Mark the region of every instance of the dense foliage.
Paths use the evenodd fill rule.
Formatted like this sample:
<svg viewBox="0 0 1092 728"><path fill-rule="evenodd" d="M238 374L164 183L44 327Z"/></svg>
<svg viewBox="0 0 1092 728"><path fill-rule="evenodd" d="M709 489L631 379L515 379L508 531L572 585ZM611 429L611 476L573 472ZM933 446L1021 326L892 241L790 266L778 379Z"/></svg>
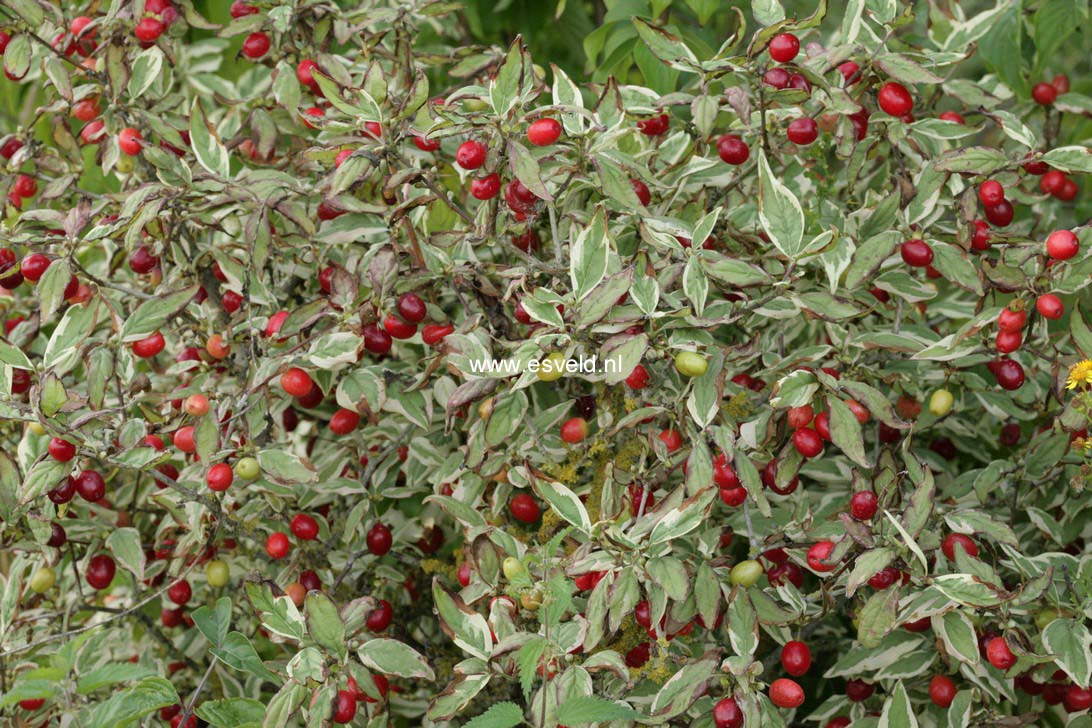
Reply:
<svg viewBox="0 0 1092 728"><path fill-rule="evenodd" d="M1092 169L1086 2L999 0L996 5L856 0L838 4L664 0L451 3L443 0L256 0L252 2L4 0L0 4L0 193L0 303L6 323L0 345L0 715L5 725L120 726L630 726L1092 726L1092 560L1089 556L1092 388L1088 175Z"/></svg>

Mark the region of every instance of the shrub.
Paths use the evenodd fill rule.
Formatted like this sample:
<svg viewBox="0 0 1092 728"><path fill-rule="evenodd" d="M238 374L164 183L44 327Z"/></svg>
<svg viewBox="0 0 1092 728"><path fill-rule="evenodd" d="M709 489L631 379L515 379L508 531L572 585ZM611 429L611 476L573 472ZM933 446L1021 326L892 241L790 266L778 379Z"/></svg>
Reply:
<svg viewBox="0 0 1092 728"><path fill-rule="evenodd" d="M2 391L0 705L6 721L110 726L162 720L173 725L511 725L880 726L1057 725L1090 706L1087 422L1092 402L1088 235L1089 115L1087 90L1081 2L1001 3L983 10L873 2L803 9L753 2L746 12L714 2L560 3L557 16L586 23L587 68L536 65L523 41L475 44L468 32L498 32L518 11L490 4L417 1L219 4L158 0L90 5L13 0L3 5L2 186L7 200L0 263L7 321L0 351Z"/></svg>

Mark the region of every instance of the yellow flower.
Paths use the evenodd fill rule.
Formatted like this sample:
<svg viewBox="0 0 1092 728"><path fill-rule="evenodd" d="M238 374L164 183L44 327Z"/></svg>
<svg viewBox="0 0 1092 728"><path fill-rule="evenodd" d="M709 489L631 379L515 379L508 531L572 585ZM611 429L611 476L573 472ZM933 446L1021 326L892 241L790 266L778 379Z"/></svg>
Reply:
<svg viewBox="0 0 1092 728"><path fill-rule="evenodd" d="M1092 384L1092 360L1082 360L1071 367L1067 378L1066 389L1074 389L1083 384L1084 385Z"/></svg>

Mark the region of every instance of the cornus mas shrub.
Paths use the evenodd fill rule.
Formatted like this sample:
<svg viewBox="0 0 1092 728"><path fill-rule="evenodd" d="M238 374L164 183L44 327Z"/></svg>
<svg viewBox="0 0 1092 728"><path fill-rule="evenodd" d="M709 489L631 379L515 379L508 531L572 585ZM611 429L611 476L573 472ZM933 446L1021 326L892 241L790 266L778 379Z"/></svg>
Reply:
<svg viewBox="0 0 1092 728"><path fill-rule="evenodd" d="M1089 726L1092 569L1087 553L1092 395L1087 179L1091 169L1085 4L1064 2L810 4L686 2L561 3L557 17L585 17L587 67L535 64L521 37L503 47L467 38L497 6L412 0L190 5L189 0L68 3L8 0L0 5L2 175L0 400L0 709L5 725L462 726ZM595 371L565 366L596 357Z"/></svg>

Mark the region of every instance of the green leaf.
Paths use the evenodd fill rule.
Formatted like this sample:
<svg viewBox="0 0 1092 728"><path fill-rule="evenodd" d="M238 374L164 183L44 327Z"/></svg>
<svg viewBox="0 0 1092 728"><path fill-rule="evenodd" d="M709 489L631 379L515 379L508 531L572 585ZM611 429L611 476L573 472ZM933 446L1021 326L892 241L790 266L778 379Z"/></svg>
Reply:
<svg viewBox="0 0 1092 728"><path fill-rule="evenodd" d="M41 315L43 322L51 320L64 298L63 294L72 277L71 271L66 260L60 259L53 262L41 277L37 286L41 310Z"/></svg>
<svg viewBox="0 0 1092 728"><path fill-rule="evenodd" d="M645 716L627 705L616 703L593 695L586 695L566 699L559 704L555 715L558 723L574 727L579 725L598 724L614 721L628 721L639 720Z"/></svg>
<svg viewBox="0 0 1092 728"><path fill-rule="evenodd" d="M208 700L203 702L197 707L195 712L197 716L215 728L243 728L247 726L260 726L265 718L265 707L260 701L247 698L232 698L220 700Z"/></svg>
<svg viewBox="0 0 1092 728"><path fill-rule="evenodd" d="M327 595L322 592L313 590L307 593L305 601L305 609L306 621L309 635L321 646L330 652L338 655L343 658L346 654L345 629L335 604Z"/></svg>
<svg viewBox="0 0 1092 728"><path fill-rule="evenodd" d="M989 67L994 69L1007 86L1022 95L1026 95L1027 75L1023 70L1022 31L1023 13L1021 3L1009 3L1007 10L998 16L988 31L979 41L979 52Z"/></svg>
<svg viewBox="0 0 1092 728"><path fill-rule="evenodd" d="M1008 163L1007 157L1001 149L986 147L968 147L947 152L936 161L935 168L941 171L987 175L1004 168Z"/></svg>
<svg viewBox="0 0 1092 728"><path fill-rule="evenodd" d="M543 182L540 175L540 163L526 147L513 139L509 139L507 145L510 166L513 173L524 186L542 200L549 202L553 201L553 197Z"/></svg>
<svg viewBox="0 0 1092 728"><path fill-rule="evenodd" d="M281 450L262 450L257 456L263 475L276 482L289 484L314 482L318 479L318 475L313 466L292 453Z"/></svg>
<svg viewBox="0 0 1092 728"><path fill-rule="evenodd" d="M894 690L885 701L880 720L880 724L888 728L917 728L918 723L911 703L901 680L897 682Z"/></svg>
<svg viewBox="0 0 1092 728"><path fill-rule="evenodd" d="M231 598L226 596L218 599L213 609L206 604L193 611L191 615L196 627L215 648L222 645L230 629L231 620L232 602Z"/></svg>
<svg viewBox="0 0 1092 728"><path fill-rule="evenodd" d="M179 703L180 699L173 685L167 680L155 676L143 680L135 686L114 694L107 700L99 704L94 711L91 724L97 726L110 726L120 728L136 725L140 719L161 708Z"/></svg>
<svg viewBox="0 0 1092 728"><path fill-rule="evenodd" d="M849 575L846 590L846 596L852 596L855 591L872 577L891 563L896 555L892 549L885 547L880 547L862 553L854 560L854 567Z"/></svg>
<svg viewBox="0 0 1092 728"><path fill-rule="evenodd" d="M228 178L230 174L230 158L227 150L206 117L199 99L195 99L191 108L190 123L191 146L199 164L211 174L220 178Z"/></svg>
<svg viewBox="0 0 1092 728"><path fill-rule="evenodd" d="M542 479L537 479L534 483L534 489L545 502L559 515L567 522L586 533L591 533L591 522L587 511L580 499L573 491L563 484Z"/></svg>
<svg viewBox="0 0 1092 728"><path fill-rule="evenodd" d="M121 340L126 343L135 341L145 338L159 330L173 317L183 309L191 302L198 291L199 287L195 285L180 290L170 294L145 301L125 320L121 330Z"/></svg>
<svg viewBox="0 0 1092 728"><path fill-rule="evenodd" d="M1083 688L1087 688L1092 677L1092 658L1089 654L1089 646L1092 642L1092 637L1082 621L1074 619L1055 619L1043 631L1042 636L1044 647L1054 654L1056 662L1076 684Z"/></svg>
<svg viewBox="0 0 1092 728"><path fill-rule="evenodd" d="M510 702L501 702L493 705L484 713L477 716L463 725L463 728L513 728L523 723L523 712L518 706Z"/></svg>
<svg viewBox="0 0 1092 728"><path fill-rule="evenodd" d="M690 588L686 567L681 561L673 557L655 557L647 560L646 567L651 578L662 587L669 598L675 601L684 601L689 594Z"/></svg>
<svg viewBox="0 0 1092 728"><path fill-rule="evenodd" d="M364 665L383 674L407 678L435 680L435 675L423 656L411 647L397 640L380 638L370 640L359 648L358 655Z"/></svg>
<svg viewBox="0 0 1092 728"><path fill-rule="evenodd" d="M210 648L210 653L218 658L228 666L236 670L254 675L263 679L279 683L278 677L265 666L249 639L240 632L234 631L228 634L221 646Z"/></svg>
<svg viewBox="0 0 1092 728"><path fill-rule="evenodd" d="M87 695L102 687L124 682L129 682L153 676L155 671L145 665L126 663L111 663L95 669L80 676L77 685L77 692L81 695Z"/></svg>
<svg viewBox="0 0 1092 728"><path fill-rule="evenodd" d="M540 666L541 659L548 643L544 638L536 635L523 645L517 653L516 660L519 667L519 681L525 701L529 699L536 674Z"/></svg>
<svg viewBox="0 0 1092 728"><path fill-rule="evenodd" d="M1067 146L1053 149L1043 155L1041 159L1053 168L1067 172L1088 174L1092 172L1092 149L1085 146Z"/></svg>
<svg viewBox="0 0 1092 728"><path fill-rule="evenodd" d="M481 659L488 659L493 643L490 628L484 617L471 609L458 597L447 591L437 577L433 582L433 598L443 631L462 649Z"/></svg>
<svg viewBox="0 0 1092 728"><path fill-rule="evenodd" d="M530 84L530 66L528 56L521 37L517 36L511 45L505 60L497 71L495 79L491 84L490 91L490 100L494 111L498 116L505 117L514 106L523 86Z"/></svg>
<svg viewBox="0 0 1092 728"><path fill-rule="evenodd" d="M974 625L966 614L962 611L956 610L932 617L933 629L944 642L949 654L959 660L976 666L980 661L980 654Z"/></svg>
<svg viewBox="0 0 1092 728"><path fill-rule="evenodd" d="M570 252L570 280L577 300L581 300L602 281L606 273L610 241L604 208L601 206L596 209L588 226L581 230L572 244Z"/></svg>
<svg viewBox="0 0 1092 728"><path fill-rule="evenodd" d="M655 56L674 68L685 71L692 71L699 67L698 59L685 43L677 36L670 33L664 29L638 17L633 17L632 22L640 38Z"/></svg>
<svg viewBox="0 0 1092 728"><path fill-rule="evenodd" d="M788 258L795 259L803 250L805 224L803 211L797 197L773 174L764 151L759 152L759 165L760 173L758 194L759 218L763 228L776 248Z"/></svg>
<svg viewBox="0 0 1092 728"><path fill-rule="evenodd" d="M135 528L125 527L112 530L106 541L106 547L112 552L118 563L135 575L138 581L144 579L144 572L145 558L139 531Z"/></svg>
<svg viewBox="0 0 1092 728"><path fill-rule="evenodd" d="M496 446L503 442L519 430L528 409L529 404L526 394L520 389L497 397L486 427L485 438L487 443L492 446Z"/></svg>
<svg viewBox="0 0 1092 728"><path fill-rule="evenodd" d="M851 460L865 468L870 468L871 464L865 452L861 426L855 415L843 401L837 398L829 398L827 403L830 410L830 431L832 440Z"/></svg>
<svg viewBox="0 0 1092 728"><path fill-rule="evenodd" d="M873 593L865 604L858 615L858 639L863 647L870 648L878 647L887 633L894 629L896 622L898 607L899 591L896 586Z"/></svg>

